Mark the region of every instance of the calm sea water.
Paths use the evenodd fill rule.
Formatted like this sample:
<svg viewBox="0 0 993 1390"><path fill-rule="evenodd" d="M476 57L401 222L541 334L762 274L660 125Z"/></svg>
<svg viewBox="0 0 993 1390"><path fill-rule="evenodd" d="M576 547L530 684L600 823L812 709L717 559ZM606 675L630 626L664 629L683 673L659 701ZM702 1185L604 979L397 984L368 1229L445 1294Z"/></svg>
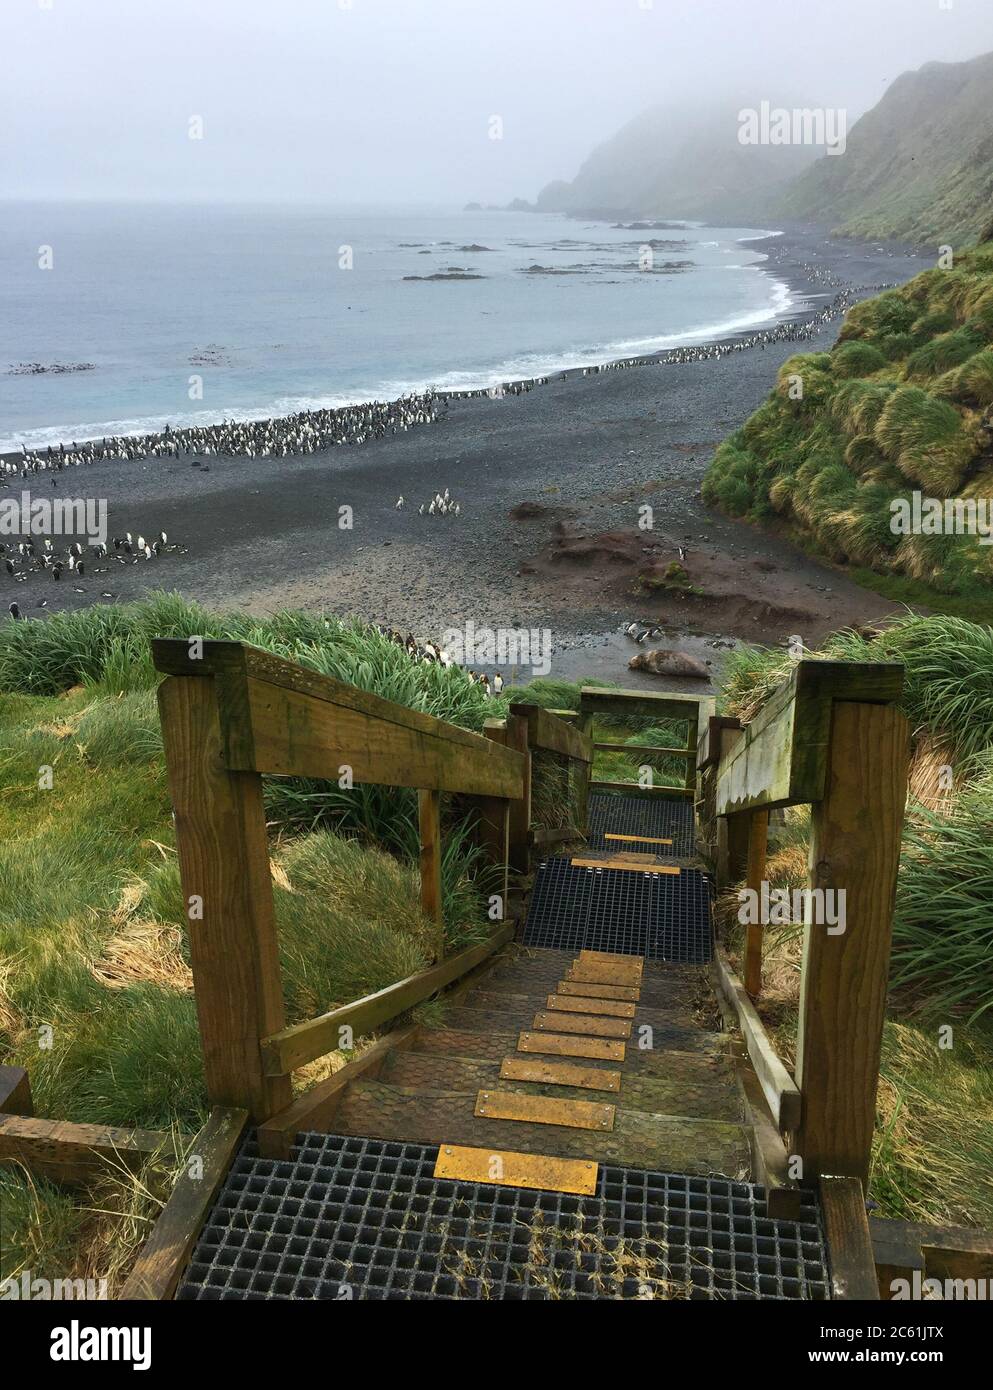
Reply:
<svg viewBox="0 0 993 1390"><path fill-rule="evenodd" d="M319 405L388 398L425 385L467 388L677 345L769 323L791 307L787 287L763 269L765 256L749 244L763 229L692 227L643 231L535 214L414 210L7 203L0 211L0 449L151 429L198 420L283 414ZM25 364L92 363L94 370L21 376L10 369ZM678 244L653 247L655 273L639 271L639 248L651 239ZM405 280L449 272L454 267L483 279ZM51 246L55 267L39 270L39 247ZM666 260L692 263L676 273L658 271ZM191 376L202 379L202 399L191 398Z"/></svg>

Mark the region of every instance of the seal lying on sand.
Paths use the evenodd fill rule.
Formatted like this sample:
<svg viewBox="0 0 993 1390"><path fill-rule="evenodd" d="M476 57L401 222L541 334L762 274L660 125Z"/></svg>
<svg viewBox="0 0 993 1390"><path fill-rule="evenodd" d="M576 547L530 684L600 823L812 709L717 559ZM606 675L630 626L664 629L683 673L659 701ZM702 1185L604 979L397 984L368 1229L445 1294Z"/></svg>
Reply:
<svg viewBox="0 0 993 1390"><path fill-rule="evenodd" d="M705 663L688 654L667 649L653 649L646 652L640 652L629 660L628 667L632 670L640 670L660 675L691 677L709 680L710 674Z"/></svg>

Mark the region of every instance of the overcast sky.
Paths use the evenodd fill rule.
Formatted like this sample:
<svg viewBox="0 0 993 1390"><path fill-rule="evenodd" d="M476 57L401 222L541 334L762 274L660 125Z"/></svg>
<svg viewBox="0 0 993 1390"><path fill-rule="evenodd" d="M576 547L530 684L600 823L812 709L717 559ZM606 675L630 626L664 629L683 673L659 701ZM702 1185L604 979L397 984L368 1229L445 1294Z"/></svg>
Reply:
<svg viewBox="0 0 993 1390"><path fill-rule="evenodd" d="M271 0L0 0L0 196L447 203L532 198L549 179L573 176L586 153L641 109L655 102L694 103L721 92L756 105L764 98L847 108L850 125L900 72L931 60L958 61L993 49L993 0L901 0ZM203 140L188 139L190 117L203 118ZM503 121L503 139L488 138L493 115Z"/></svg>

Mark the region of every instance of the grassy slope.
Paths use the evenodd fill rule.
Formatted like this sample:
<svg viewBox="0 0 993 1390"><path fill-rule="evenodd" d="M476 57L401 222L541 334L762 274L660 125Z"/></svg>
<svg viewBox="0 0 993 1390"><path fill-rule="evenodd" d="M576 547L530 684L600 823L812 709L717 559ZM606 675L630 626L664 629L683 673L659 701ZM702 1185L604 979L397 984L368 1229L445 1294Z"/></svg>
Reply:
<svg viewBox="0 0 993 1390"><path fill-rule="evenodd" d="M732 515L763 523L781 519L807 546L830 558L906 586L907 597L993 598L993 548L969 536L898 535L891 530L891 502L917 491L933 497L988 498L993 495L993 241L956 256L954 268L929 270L904 286L857 305L848 314L837 345L830 352L794 356L783 365L771 397L718 449L704 482L703 498Z"/></svg>
<svg viewBox="0 0 993 1390"><path fill-rule="evenodd" d="M146 655L151 634L237 636L473 730L506 711L508 701L489 699L459 671L415 663L372 629L289 613L261 623L236 614L210 614L172 594L145 603L0 625L0 1057L30 1070L37 1113L54 1118L192 1131L206 1114L199 1044L152 669ZM433 930L419 913L415 801L406 791L270 779L265 789L272 828L273 879L288 1021L296 1021L393 982L430 964ZM157 1209L153 1193L109 1170L89 1209L51 1187L4 1169L0 1174L0 1279L26 1266L37 1275L117 1277ZM482 938L489 925L471 878L473 863L455 803L446 802L445 912L449 950ZM567 790L552 765L535 779L536 801L555 816L570 815ZM545 680L514 696L550 707L575 707L579 687ZM296 1082L308 1085L346 1060L339 1053L307 1068Z"/></svg>
<svg viewBox="0 0 993 1390"><path fill-rule="evenodd" d="M964 244L975 240L988 220L993 194L993 53L962 63L929 63L917 72L905 73L892 84L879 103L853 126L843 156L825 156L791 185L776 211L783 216L826 223L846 235L875 239L889 237L940 244Z"/></svg>
<svg viewBox="0 0 993 1390"><path fill-rule="evenodd" d="M884 1214L920 1220L993 1226L993 962L993 630L953 618L906 617L871 641L852 633L837 634L816 654L837 659L902 660L906 666L904 710L915 733L915 750L894 921L892 990L884 1043L870 1190ZM798 1010L800 939L794 929L768 930L765 954L766 989L759 1006L785 1058L793 1055ZM731 655L722 707L747 719L789 670L791 660L778 650L752 649ZM802 887L807 883L808 810L788 811L786 825L775 830L767 877L774 887ZM722 903L722 916L732 947L740 944L735 891ZM939 1047L939 1027L952 1025L952 1048ZM940 768L952 768L952 787L943 793Z"/></svg>

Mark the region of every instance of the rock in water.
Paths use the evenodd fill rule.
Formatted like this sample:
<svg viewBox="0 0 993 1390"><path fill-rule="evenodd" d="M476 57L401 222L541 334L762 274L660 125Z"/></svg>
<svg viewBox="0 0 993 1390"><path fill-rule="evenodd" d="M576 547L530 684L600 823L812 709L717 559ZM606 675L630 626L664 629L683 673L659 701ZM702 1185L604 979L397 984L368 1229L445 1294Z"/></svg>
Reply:
<svg viewBox="0 0 993 1390"><path fill-rule="evenodd" d="M709 680L710 674L705 664L697 658L685 653L666 649L653 649L646 652L640 652L628 662L629 669L640 670L659 675L689 677Z"/></svg>

